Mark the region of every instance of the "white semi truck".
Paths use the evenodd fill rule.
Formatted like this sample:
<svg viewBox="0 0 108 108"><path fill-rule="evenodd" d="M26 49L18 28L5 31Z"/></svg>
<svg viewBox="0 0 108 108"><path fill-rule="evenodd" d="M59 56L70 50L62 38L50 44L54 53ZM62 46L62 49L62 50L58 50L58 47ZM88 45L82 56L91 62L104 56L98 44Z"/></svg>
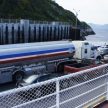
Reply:
<svg viewBox="0 0 108 108"><path fill-rule="evenodd" d="M73 45L75 46L76 52L74 56L74 58L83 59L88 59L101 60L101 56L99 51L98 51L96 46L93 45L93 44L86 41L72 41Z"/></svg>
<svg viewBox="0 0 108 108"><path fill-rule="evenodd" d="M99 56L95 56L96 51L92 49L93 47L92 45L87 42L78 42L72 41L74 42L68 41L55 41L53 42L49 42L31 43L18 44L8 45L0 45L0 84L1 84L12 81L18 81L22 79L23 79L23 77L27 75L38 74L42 74L54 72L62 72L63 66L68 63L72 63L76 62L73 57L75 54L75 58L82 59L88 59L93 57L96 58Z"/></svg>

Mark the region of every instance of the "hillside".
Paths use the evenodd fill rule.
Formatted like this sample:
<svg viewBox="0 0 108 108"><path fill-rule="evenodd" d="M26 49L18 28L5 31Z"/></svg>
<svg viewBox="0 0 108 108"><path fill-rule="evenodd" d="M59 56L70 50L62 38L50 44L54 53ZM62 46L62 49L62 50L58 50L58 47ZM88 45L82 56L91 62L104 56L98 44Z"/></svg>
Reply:
<svg viewBox="0 0 108 108"><path fill-rule="evenodd" d="M24 19L41 20L40 21L46 20L44 21L56 21L69 22L73 24L74 26L75 24L76 18L74 14L73 13L69 11L64 9L56 3L54 1L50 0L0 0L0 14L1 18L19 19L23 18ZM78 24L79 26L83 25L84 27L89 25L85 24L87 23L83 23L78 20Z"/></svg>

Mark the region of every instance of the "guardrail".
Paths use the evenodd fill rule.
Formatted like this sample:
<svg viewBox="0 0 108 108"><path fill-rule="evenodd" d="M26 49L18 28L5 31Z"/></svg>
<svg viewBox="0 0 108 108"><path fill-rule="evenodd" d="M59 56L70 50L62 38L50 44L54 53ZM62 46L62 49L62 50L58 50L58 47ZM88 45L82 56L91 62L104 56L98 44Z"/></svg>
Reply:
<svg viewBox="0 0 108 108"><path fill-rule="evenodd" d="M20 88L0 93L0 108L86 108L91 107L91 108L96 105L100 102L107 100L108 94L108 87L107 89L108 83L108 64L106 64L94 68L81 71L77 73L71 74L61 77L50 80L43 82Z"/></svg>

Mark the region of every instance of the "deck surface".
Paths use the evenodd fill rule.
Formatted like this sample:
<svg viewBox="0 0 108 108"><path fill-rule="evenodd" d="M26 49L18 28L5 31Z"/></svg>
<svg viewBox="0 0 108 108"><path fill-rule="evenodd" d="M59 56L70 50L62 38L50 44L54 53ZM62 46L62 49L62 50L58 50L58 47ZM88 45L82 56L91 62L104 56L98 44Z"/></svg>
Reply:
<svg viewBox="0 0 108 108"><path fill-rule="evenodd" d="M99 105L93 108L108 108L108 100L106 101L105 101Z"/></svg>

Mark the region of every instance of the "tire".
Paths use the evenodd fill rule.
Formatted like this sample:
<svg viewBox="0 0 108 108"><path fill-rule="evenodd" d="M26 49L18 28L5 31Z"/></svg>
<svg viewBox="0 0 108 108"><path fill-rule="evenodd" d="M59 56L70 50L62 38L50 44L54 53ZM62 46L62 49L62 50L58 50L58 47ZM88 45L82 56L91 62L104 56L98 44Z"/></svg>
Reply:
<svg viewBox="0 0 108 108"><path fill-rule="evenodd" d="M62 73L60 72L64 72L64 64L62 63L58 65L57 68L57 72Z"/></svg>
<svg viewBox="0 0 108 108"><path fill-rule="evenodd" d="M95 59L100 60L103 58L100 56L99 56Z"/></svg>
<svg viewBox="0 0 108 108"><path fill-rule="evenodd" d="M57 72L62 73L64 72L64 66L66 65L78 63L75 61L65 61L60 63L57 65Z"/></svg>
<svg viewBox="0 0 108 108"><path fill-rule="evenodd" d="M20 71L16 72L13 76L13 81L16 82L20 82L24 77L24 72Z"/></svg>
<svg viewBox="0 0 108 108"><path fill-rule="evenodd" d="M96 59L97 63L99 64L101 61L102 57L100 56L99 55Z"/></svg>

